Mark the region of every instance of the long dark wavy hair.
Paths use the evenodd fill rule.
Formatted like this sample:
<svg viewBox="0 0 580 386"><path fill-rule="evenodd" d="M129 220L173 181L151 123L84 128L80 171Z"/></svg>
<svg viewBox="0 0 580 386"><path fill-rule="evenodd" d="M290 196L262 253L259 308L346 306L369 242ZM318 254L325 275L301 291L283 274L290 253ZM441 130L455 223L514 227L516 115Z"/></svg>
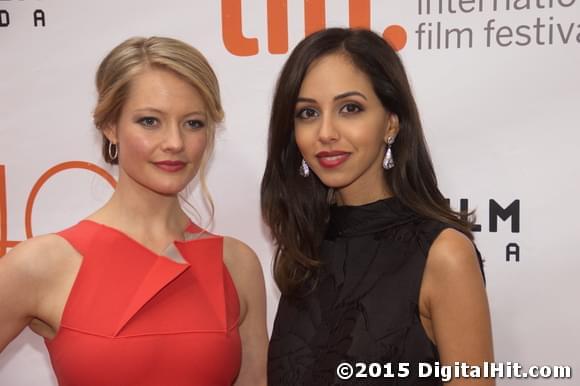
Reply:
<svg viewBox="0 0 580 386"><path fill-rule="evenodd" d="M295 288L314 274L319 264L317 256L328 223L331 191L315 175L304 179L298 172L302 157L296 144L294 132L295 106L301 85L309 66L318 59L329 54L340 53L350 58L356 67L368 76L379 99L386 110L398 115L400 127L396 142L392 148L395 164L394 168L384 172L384 177L393 194L406 206L422 216L444 222L460 230L472 240L471 225L466 216L453 211L438 188L435 174L424 136L418 112L402 62L394 50L378 35L372 31L359 29L330 28L308 36L297 45L286 62L277 81L270 118L267 162L261 186L261 206L264 219L269 226L276 245L274 261L274 278L283 294L291 294Z"/></svg>

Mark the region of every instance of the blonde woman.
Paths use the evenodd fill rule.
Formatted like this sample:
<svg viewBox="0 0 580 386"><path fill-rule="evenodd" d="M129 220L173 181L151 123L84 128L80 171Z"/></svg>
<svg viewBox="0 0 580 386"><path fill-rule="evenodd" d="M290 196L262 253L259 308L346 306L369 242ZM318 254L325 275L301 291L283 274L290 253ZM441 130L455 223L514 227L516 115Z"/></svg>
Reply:
<svg viewBox="0 0 580 386"><path fill-rule="evenodd" d="M213 148L215 128L223 116L216 76L201 53L183 42L168 38L130 38L113 49L101 63L96 76L96 83L99 96L94 116L96 126L103 136L103 154L106 161L119 166L119 180L111 199L100 209L70 228L58 233L33 238L18 245L0 261L0 351L27 326L45 339L55 373L60 385L265 385L265 361L267 346L264 282L259 260L249 247L237 240L208 233L192 222L180 207L178 195L198 173L205 196L212 207L204 179L205 166Z"/></svg>

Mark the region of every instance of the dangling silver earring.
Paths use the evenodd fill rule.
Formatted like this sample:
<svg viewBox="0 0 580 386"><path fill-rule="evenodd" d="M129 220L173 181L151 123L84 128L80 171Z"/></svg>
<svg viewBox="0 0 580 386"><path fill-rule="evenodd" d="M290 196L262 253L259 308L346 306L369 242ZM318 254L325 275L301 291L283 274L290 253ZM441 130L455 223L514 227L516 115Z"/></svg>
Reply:
<svg viewBox="0 0 580 386"><path fill-rule="evenodd" d="M118 156L118 145L113 143L109 141L108 150L108 154L111 160L112 161L116 160ZM113 151L113 147L114 149L114 154Z"/></svg>
<svg viewBox="0 0 580 386"><path fill-rule="evenodd" d="M302 177L307 178L310 174L310 170L308 165L304 159L303 158L299 169L299 173Z"/></svg>
<svg viewBox="0 0 580 386"><path fill-rule="evenodd" d="M392 169L395 165L393 157L391 148L393 143L394 143L394 138L392 137L388 137L387 142L387 149L383 162L383 168L386 170Z"/></svg>

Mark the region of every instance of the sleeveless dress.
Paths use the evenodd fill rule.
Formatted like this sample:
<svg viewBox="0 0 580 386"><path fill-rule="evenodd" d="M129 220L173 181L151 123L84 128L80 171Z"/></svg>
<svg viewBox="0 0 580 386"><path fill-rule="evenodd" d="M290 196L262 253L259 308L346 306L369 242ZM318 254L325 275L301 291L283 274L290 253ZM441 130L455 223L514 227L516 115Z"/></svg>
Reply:
<svg viewBox="0 0 580 386"><path fill-rule="evenodd" d="M69 242L84 258L65 306L59 331L53 339L45 341L56 376L60 386L151 386L232 385L238 373L241 360L241 345L238 330L239 306L237 293L232 280L223 262L223 238L215 235L194 240L202 230L191 223L186 231L186 242L175 241L161 257L120 231L89 220L85 220L58 234ZM177 256L182 262L173 261L167 256Z"/></svg>
<svg viewBox="0 0 580 386"><path fill-rule="evenodd" d="M278 308L269 348L268 378L270 385L302 385L306 386L343 385L442 385L441 379L433 377L419 377L419 363L433 363L439 360L437 348L427 336L420 321L418 303L420 288L427 255L432 242L449 225L421 217L403 205L398 199L393 197L360 206L331 206L329 225L319 255L321 265L315 280L305 283L294 297L282 296ZM362 372L367 377L342 380L337 376L337 365L348 361L357 373L356 362L380 363L382 367L373 369L375 378L368 367ZM407 377L396 377L402 363L409 363Z"/></svg>

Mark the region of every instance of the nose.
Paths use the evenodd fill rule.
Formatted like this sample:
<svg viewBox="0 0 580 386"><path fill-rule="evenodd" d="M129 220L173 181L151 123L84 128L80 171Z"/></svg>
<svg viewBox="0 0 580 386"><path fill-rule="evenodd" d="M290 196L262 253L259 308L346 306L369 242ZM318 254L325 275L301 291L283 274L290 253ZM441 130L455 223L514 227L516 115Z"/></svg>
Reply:
<svg viewBox="0 0 580 386"><path fill-rule="evenodd" d="M166 127L165 134L163 141L162 147L164 151L173 152L178 152L182 150L184 146L183 134L178 124L171 124Z"/></svg>
<svg viewBox="0 0 580 386"><path fill-rule="evenodd" d="M336 126L336 121L335 123L331 114L323 114L321 121L318 134L320 142L326 144L336 142L340 136Z"/></svg>

